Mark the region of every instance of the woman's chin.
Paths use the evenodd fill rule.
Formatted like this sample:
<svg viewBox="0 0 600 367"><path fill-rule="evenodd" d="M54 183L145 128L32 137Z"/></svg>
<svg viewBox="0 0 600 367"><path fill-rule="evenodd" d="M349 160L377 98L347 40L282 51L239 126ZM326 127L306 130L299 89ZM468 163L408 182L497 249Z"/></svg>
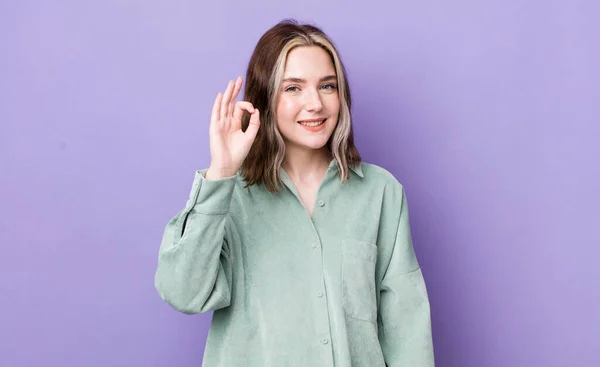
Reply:
<svg viewBox="0 0 600 367"><path fill-rule="evenodd" d="M328 140L324 137L321 138L303 139L290 142L289 140L286 145L290 146L291 144L293 147L293 149L310 150L320 150L326 147Z"/></svg>

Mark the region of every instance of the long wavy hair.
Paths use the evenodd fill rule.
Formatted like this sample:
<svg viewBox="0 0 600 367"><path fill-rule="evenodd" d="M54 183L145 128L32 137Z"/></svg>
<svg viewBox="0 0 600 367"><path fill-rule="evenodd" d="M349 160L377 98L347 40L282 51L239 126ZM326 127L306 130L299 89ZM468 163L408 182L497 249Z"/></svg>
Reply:
<svg viewBox="0 0 600 367"><path fill-rule="evenodd" d="M327 144L327 148L337 162L339 170L339 177L342 182L347 181L350 175L349 168L360 164L361 160L360 154L355 146L351 116L351 96L347 76L340 57L333 43L322 30L315 26L307 24L301 24L294 20L287 19L280 22L267 31L259 40L250 59L245 80L244 99L261 111L261 124L254 142L241 167L241 173L247 185L264 184L270 192L279 192L280 168L285 158L285 143L277 127L276 118L276 109L281 87L287 56L292 49L303 46L315 46L323 48L330 56L336 72L340 105L340 110L336 127ZM244 132L249 122L249 114L245 112L242 127Z"/></svg>

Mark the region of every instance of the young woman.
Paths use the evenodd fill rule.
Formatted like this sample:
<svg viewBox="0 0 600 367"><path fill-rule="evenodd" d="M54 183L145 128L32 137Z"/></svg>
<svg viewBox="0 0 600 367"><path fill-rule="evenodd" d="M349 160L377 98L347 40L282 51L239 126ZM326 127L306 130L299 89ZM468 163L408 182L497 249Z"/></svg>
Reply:
<svg viewBox="0 0 600 367"><path fill-rule="evenodd" d="M429 303L425 283L412 246L405 190L389 172L375 165L363 163L353 141L350 91L345 71L336 48L319 28L285 20L266 32L258 42L248 66L243 101L235 102L243 80L230 81L224 94L219 93L214 103L210 125L211 166L197 172L187 206L167 224L159 253L155 282L160 297L182 313L193 314L214 311L202 366L254 366L417 367L434 365Z"/></svg>

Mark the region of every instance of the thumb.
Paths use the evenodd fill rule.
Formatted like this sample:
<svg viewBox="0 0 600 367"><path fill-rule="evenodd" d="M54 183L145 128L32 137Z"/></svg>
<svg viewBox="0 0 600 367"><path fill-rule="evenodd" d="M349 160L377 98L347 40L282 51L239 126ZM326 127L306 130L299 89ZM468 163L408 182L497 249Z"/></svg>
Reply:
<svg viewBox="0 0 600 367"><path fill-rule="evenodd" d="M260 126L260 117L259 110L255 109L250 118L248 127L245 133L252 142L255 138L257 134L258 130Z"/></svg>

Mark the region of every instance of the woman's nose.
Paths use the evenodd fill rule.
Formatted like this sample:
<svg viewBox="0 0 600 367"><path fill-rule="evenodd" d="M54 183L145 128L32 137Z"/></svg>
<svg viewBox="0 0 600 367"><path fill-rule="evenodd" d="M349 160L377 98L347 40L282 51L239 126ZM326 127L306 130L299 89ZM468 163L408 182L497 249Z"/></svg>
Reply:
<svg viewBox="0 0 600 367"><path fill-rule="evenodd" d="M318 111L322 109L323 107L321 99L321 97L317 91L311 91L306 93L306 95L305 108L309 111Z"/></svg>

